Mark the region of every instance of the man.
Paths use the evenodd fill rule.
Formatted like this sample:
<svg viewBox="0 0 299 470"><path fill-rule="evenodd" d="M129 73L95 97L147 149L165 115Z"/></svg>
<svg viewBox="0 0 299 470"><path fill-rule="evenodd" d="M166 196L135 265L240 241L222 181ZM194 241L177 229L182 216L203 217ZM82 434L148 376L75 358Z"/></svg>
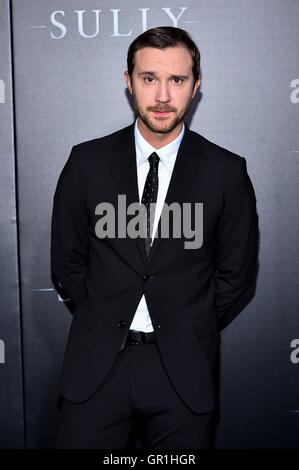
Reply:
<svg viewBox="0 0 299 470"><path fill-rule="evenodd" d="M128 51L128 68L124 76L137 116L136 123L110 135L74 146L57 184L53 205L51 258L54 284L72 302L74 318L71 327L58 391L63 398L57 448L128 448L137 436L145 448L208 448L215 400L215 375L219 344L219 330L233 319L249 300L254 283L257 260L257 220L255 195L246 167L245 159L210 142L200 135L189 130L183 120L200 85L200 55L197 47L185 30L169 27L159 27L147 31L134 40ZM115 216L118 230L125 213L127 229L133 219L133 212L126 209L133 203L142 209L139 227L143 227L138 237L117 230L110 236L102 237L100 231L112 221L105 217L100 205L104 203L120 212L119 195L126 198L122 206L123 213ZM176 235L187 212L183 210L188 206L194 209L189 218L201 243L187 245L186 231ZM162 233L163 209L174 203L181 210L168 219L169 237Z"/></svg>

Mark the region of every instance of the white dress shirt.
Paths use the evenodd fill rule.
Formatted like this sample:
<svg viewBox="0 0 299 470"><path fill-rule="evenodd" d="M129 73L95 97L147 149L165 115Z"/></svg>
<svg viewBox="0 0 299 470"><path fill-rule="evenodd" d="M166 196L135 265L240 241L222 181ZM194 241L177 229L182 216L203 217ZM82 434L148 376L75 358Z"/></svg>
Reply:
<svg viewBox="0 0 299 470"><path fill-rule="evenodd" d="M138 128L138 118L135 123L134 134L135 138L136 156L138 184L139 196L139 203L141 200L144 186L150 166L148 158L153 152L157 153L160 159L158 169L158 177L159 181L156 207L153 225L152 242L153 243L154 238L163 207L179 147L185 131L185 125L183 124L182 130L177 138L163 147L157 149L147 142L141 134ZM153 328L144 294L140 301L129 329L147 332L152 332Z"/></svg>

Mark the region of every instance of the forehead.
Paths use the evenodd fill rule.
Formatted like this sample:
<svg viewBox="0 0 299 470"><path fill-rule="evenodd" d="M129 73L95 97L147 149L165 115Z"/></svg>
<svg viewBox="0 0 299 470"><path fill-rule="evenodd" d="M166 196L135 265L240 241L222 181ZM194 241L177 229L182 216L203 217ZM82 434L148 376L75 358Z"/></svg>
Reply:
<svg viewBox="0 0 299 470"><path fill-rule="evenodd" d="M146 47L137 51L135 55L135 62L134 71L139 73L143 71L150 70L160 73L167 72L173 74L187 74L192 73L192 64L193 66L192 58L188 50L182 46L176 46L163 49L159 49L151 47Z"/></svg>

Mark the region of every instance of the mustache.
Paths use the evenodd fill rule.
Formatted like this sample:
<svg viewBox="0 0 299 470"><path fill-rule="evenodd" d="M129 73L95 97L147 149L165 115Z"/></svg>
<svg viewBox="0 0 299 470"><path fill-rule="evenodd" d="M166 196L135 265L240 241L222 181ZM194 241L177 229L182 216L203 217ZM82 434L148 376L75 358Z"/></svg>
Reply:
<svg viewBox="0 0 299 470"><path fill-rule="evenodd" d="M171 107L167 105L160 105L158 106L152 107L148 107L147 109L148 111L159 112L175 112L177 111L176 108Z"/></svg>

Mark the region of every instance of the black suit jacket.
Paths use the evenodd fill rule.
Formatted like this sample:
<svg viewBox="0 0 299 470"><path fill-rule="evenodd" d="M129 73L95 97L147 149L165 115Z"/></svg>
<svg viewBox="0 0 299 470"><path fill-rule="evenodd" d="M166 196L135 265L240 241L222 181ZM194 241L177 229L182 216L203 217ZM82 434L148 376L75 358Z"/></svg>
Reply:
<svg viewBox="0 0 299 470"><path fill-rule="evenodd" d="M144 238L97 238L94 227L99 218L94 211L99 202L111 202L116 208L118 194L126 194L128 204L139 201L134 136L134 124L110 135L74 146L70 156L60 175L54 197L51 240L51 261L54 284L74 305L72 322L59 385L59 392L72 402L81 402L89 398L104 381L112 366L131 323L141 296L145 296L161 356L173 385L186 404L196 412L205 412L214 408L215 399L214 369L219 346L219 330L239 313L255 280L257 259L257 236L258 228L255 194L247 172L245 159L212 143L202 136L186 128L178 153L165 203L203 202L203 245L197 249L184 249L184 238L155 238L148 259L146 258Z"/></svg>

